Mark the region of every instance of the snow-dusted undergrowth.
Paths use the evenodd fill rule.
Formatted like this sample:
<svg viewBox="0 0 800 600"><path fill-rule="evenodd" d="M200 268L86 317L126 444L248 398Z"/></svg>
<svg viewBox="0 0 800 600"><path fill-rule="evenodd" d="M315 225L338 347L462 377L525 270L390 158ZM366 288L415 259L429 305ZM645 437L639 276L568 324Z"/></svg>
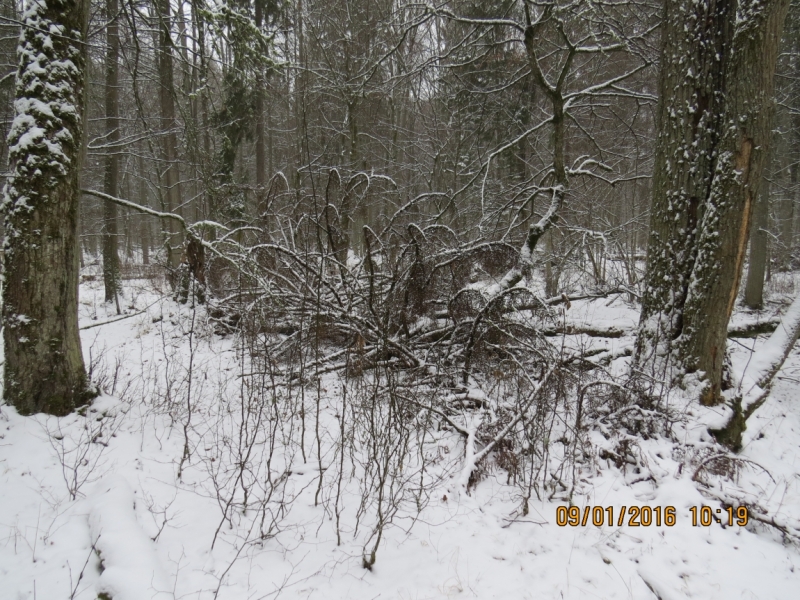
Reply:
<svg viewBox="0 0 800 600"><path fill-rule="evenodd" d="M463 398L464 412L437 416L429 398L388 370L346 378L332 371L317 379L283 379L275 363L252 358L254 348L235 335L216 335L204 309L178 305L143 284L126 289L129 318L117 321L94 282L82 286L81 322L86 359L108 393L82 412L65 417L20 417L8 406L0 408L0 571L3 598L196 598L663 598L794 598L800 582L800 555L791 540L800 516L799 465L800 406L794 401L800 381L800 353L792 351L767 400L752 416L739 459L722 456L700 421L708 416L676 400L669 408L615 409L610 385L625 372L632 339L565 335L563 352L580 352L601 364L611 384L583 381L584 427L575 425L575 414L560 406L538 413L536 390L527 386L531 411L530 421L540 417L542 440L520 450L498 441L488 460L465 470L484 448L475 436L479 418L502 427L504 406L491 400L514 387L474 388ZM676 526L557 526L555 510L571 498L574 505L612 507L616 516L623 506L676 507ZM635 308L613 298L578 302L562 312L563 325L613 326L629 333L636 320ZM790 534L770 525L692 527L690 509L705 504L716 510L732 499L745 502ZM749 350L734 342L734 366L745 380ZM659 426L648 434L645 410L658 411ZM742 343L762 345L764 337Z"/></svg>

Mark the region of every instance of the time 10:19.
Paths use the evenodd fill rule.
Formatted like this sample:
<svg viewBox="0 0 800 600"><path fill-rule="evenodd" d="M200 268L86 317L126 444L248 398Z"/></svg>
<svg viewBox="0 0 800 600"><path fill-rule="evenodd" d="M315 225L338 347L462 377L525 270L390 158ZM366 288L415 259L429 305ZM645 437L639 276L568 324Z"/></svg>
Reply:
<svg viewBox="0 0 800 600"><path fill-rule="evenodd" d="M691 507L690 511L692 518L692 525L707 527L716 521L717 523L722 524L727 520L727 525L732 527L735 523L740 526L746 526L748 522L748 510L746 506L741 506L737 508L728 507L723 510L717 509L715 510L708 506L704 506L698 507Z"/></svg>

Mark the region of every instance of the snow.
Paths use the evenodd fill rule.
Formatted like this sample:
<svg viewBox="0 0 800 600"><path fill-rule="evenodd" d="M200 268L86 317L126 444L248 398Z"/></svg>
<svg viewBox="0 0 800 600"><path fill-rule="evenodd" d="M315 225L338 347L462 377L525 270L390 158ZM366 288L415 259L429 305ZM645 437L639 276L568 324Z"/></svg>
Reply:
<svg viewBox="0 0 800 600"><path fill-rule="evenodd" d="M143 600L172 597L168 583L161 571L161 565L152 542L145 534L137 521L135 511L136 501L134 492L123 476L110 475L96 484L94 491L90 494L88 522L92 542L101 560L102 570L96 588L98 593L105 593L116 600Z"/></svg>
<svg viewBox="0 0 800 600"><path fill-rule="evenodd" d="M764 378L772 371L780 365L788 350L795 343L800 322L800 295L791 305L785 313L781 322L771 336L759 349L747 367L743 380L743 385L751 384L752 386L764 384ZM746 393L750 393L750 388L746 388Z"/></svg>
<svg viewBox="0 0 800 600"><path fill-rule="evenodd" d="M763 405L751 416L736 477L727 479L699 469L718 452L691 406L680 407L686 418L675 423L674 436L682 445L658 436L639 441L637 468L592 455L583 466L571 501L577 506L613 507L616 515L625 506L676 507L675 527L602 526L558 527L554 516L566 497L531 494L524 512L520 487L508 483L508 473L492 464L468 493L463 437L456 432L434 431L427 443L437 458L428 464L434 482L422 495L419 513L412 502L403 502L384 534L373 569L362 568L362 557L373 533L375 504L362 505L362 490L372 484L361 476L342 479L340 496L334 487L342 384L333 373L304 391L308 418L304 451L269 450L267 431L278 430L277 439L298 439L299 429L281 431L287 417L271 404L256 428L242 432L235 401L240 379L236 336L216 336L203 311L175 304L143 283L127 287L123 306L130 317L118 321L113 307L103 303L101 283L87 282L81 286L80 325L101 325L81 330L86 360L108 392L82 415L21 417L9 406L0 407L0 574L3 598L69 598L93 600L103 591L116 600L159 598L448 599L704 598L794 599L800 582L800 552L774 529L752 522L747 526L692 527L691 507L723 508L719 498L741 498L788 525L800 523L800 405L796 401L800 378L800 352L792 350ZM636 320L636 308L619 297L576 301L560 315L575 325L618 326L626 335L612 339L575 335L564 336L568 346L607 348L609 378L623 374ZM252 471L236 472L236 435L257 436ZM192 420L188 431L190 457L184 461L189 345L188 331L193 331ZM317 400L326 422L320 433L322 453L318 456L312 418ZM253 487L247 508L235 494L239 474ZM611 443L598 429L587 432L598 449ZM735 344L734 364L742 367L746 350ZM260 533L262 516L272 525L265 536ZM758 338L756 348L780 345ZM482 450L477 443L469 449L473 457ZM273 487L262 477L271 472Z"/></svg>

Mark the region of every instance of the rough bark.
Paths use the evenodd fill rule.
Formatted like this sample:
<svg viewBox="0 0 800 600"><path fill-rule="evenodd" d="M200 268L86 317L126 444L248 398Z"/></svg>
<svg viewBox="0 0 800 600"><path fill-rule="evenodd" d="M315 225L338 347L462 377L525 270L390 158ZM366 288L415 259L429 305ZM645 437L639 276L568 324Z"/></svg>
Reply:
<svg viewBox="0 0 800 600"><path fill-rule="evenodd" d="M115 197L119 195L119 150L116 146L120 141L119 118L119 84L118 80L119 44L119 34L117 18L118 6L117 0L106 0L106 10L109 21L107 28L106 83L105 95L106 127L106 143L110 146L104 160L104 193ZM117 208L115 204L105 201L104 206L103 258L103 276L106 302L116 301L118 306L118 295L120 291Z"/></svg>
<svg viewBox="0 0 800 600"><path fill-rule="evenodd" d="M705 383L701 396L703 404L715 404L721 400L722 371L726 353L727 325L736 300L749 232L753 205L760 183L772 129L774 78L779 46L789 0L742 0L737 8L737 26L732 46L725 92L726 102L717 162L712 185L700 229L697 258L690 282L684 313L684 326L680 348L688 371L703 372Z"/></svg>
<svg viewBox="0 0 800 600"><path fill-rule="evenodd" d="M90 397L81 349L77 319L79 251L78 238L79 174L83 133L86 51L85 43L89 4L88 0L33 0L26 5L18 50L19 66L16 78L15 118L10 132L9 179L6 185L2 207L6 222L3 299L5 362L4 398L22 414L41 412L64 415Z"/></svg>
<svg viewBox="0 0 800 600"><path fill-rule="evenodd" d="M163 168L162 183L163 209L167 212L175 212L182 214L180 207L180 188L178 162L178 145L176 131L177 127L174 97L173 46L171 35L169 0L154 0L159 22L158 43L159 103L163 136L162 148ZM180 248L182 244L182 234L171 220L168 222L167 243L167 253L168 265L175 270L180 264Z"/></svg>
<svg viewBox="0 0 800 600"><path fill-rule="evenodd" d="M760 189L755 204L753 219L750 235L750 247L748 271L745 289L744 301L746 306L753 309L762 309L764 304L763 293L766 270L767 254L770 184L766 172L763 177Z"/></svg>
<svg viewBox="0 0 800 600"><path fill-rule="evenodd" d="M265 87L263 73L259 72L257 75L254 105L255 119L256 123L255 130L256 179L256 184L259 190L259 207L262 203L263 188L267 181L265 147L264 106ZM255 22L256 28L260 31L263 25L263 0L256 0L255 5Z"/></svg>
<svg viewBox="0 0 800 600"><path fill-rule="evenodd" d="M791 163L789 176L790 184L789 201L793 208L800 203L800 110L796 103L791 113L790 120L789 150ZM790 45L789 50L793 58L791 63L790 74L792 81L790 88L790 97L794 98L796 102L800 101L800 6L795 0L787 17L788 40ZM792 209L793 217L789 227L789 232L785 239L788 241L790 258L794 251L794 236L795 228L794 217L796 210Z"/></svg>
<svg viewBox="0 0 800 600"><path fill-rule="evenodd" d="M789 0L744 0L737 6L727 0L696 4L685 0L667 0L662 32L662 62L657 141L646 280L635 360L636 367L670 384L686 373L697 372L703 383L701 401L711 404L719 401L726 348L727 326L736 298L750 226L753 202L761 175L764 152L769 140L773 83L778 46Z"/></svg>
<svg viewBox="0 0 800 600"><path fill-rule="evenodd" d="M722 113L725 65L733 24L732 0L716 0L696 4L682 0L666 0L662 28L661 66L659 84L660 99L657 118L657 137L653 179L652 201L645 281L635 359L638 368L663 380L671 380L669 357L673 341L681 334L683 308L696 253L697 226L709 194L719 128L719 117Z"/></svg>

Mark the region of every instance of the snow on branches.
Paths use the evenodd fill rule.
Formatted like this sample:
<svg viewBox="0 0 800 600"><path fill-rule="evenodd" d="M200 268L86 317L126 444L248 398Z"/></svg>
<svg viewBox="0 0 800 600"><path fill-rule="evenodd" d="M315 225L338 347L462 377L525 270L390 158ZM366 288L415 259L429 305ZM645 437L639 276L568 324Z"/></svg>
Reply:
<svg viewBox="0 0 800 600"><path fill-rule="evenodd" d="M80 142L80 127L81 117L78 98L83 86L81 40L82 32L63 25L77 19L68 17L75 8L75 2L68 0L29 0L22 16L23 25L18 48L18 70L16 78L16 99L14 103L14 118L8 138L11 173L4 194L2 210L9 215L30 213L46 192L68 176L71 159ZM57 19L58 14L63 14L67 19Z"/></svg>

